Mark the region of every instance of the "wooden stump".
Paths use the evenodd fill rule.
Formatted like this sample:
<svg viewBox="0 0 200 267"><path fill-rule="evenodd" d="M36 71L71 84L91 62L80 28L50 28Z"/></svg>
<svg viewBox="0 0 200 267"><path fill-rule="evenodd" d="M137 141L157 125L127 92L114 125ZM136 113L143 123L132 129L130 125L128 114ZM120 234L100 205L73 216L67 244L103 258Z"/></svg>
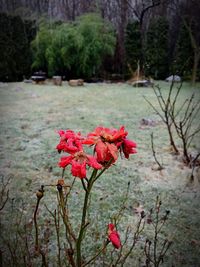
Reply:
<svg viewBox="0 0 200 267"><path fill-rule="evenodd" d="M62 77L60 76L53 76L53 84L55 85L62 86Z"/></svg>
<svg viewBox="0 0 200 267"><path fill-rule="evenodd" d="M70 86L83 86L84 84L84 80L82 79L79 79L75 80L69 80L68 83Z"/></svg>

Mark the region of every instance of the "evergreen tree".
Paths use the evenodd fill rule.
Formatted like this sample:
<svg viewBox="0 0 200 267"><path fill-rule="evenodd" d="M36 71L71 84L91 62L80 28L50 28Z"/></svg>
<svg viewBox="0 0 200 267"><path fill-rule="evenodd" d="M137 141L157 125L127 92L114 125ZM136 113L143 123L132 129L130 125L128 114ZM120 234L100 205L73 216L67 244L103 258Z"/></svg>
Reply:
<svg viewBox="0 0 200 267"><path fill-rule="evenodd" d="M138 61L140 60L141 56L142 45L141 42L141 34L139 22L135 21L137 22L128 23L126 30L125 46L126 54L126 65L130 64L130 67L133 69L131 70L136 70Z"/></svg>
<svg viewBox="0 0 200 267"><path fill-rule="evenodd" d="M191 44L191 43L188 32L183 23L180 28L180 29L176 45L175 49L174 60L173 64L171 67L174 73L175 73L182 76L186 79L191 79L193 60L193 50Z"/></svg>
<svg viewBox="0 0 200 267"><path fill-rule="evenodd" d="M166 19L162 17L157 18L150 22L150 24L147 32L145 50L145 74L151 76L156 79L165 79L168 74L169 65L168 58L168 34L169 28L168 23Z"/></svg>
<svg viewBox="0 0 200 267"><path fill-rule="evenodd" d="M0 36L0 52L1 50L0 59L0 81L11 81L22 80L24 75L25 76L29 77L31 70L31 60L30 43L34 36L35 32L34 26L34 22L30 21L24 21L18 16L10 16L6 14L0 13L0 23L1 27Z"/></svg>

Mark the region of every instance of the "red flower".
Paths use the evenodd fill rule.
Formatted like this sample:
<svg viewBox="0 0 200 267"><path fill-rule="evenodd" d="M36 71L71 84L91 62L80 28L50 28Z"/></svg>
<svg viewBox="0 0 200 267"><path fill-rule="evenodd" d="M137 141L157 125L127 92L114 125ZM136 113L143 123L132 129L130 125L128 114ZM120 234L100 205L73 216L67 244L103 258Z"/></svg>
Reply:
<svg viewBox="0 0 200 267"><path fill-rule="evenodd" d="M124 139L122 145L121 143L121 147L125 157L126 158L128 159L130 154L134 154L138 152L134 149L137 147L137 144L134 142L130 140Z"/></svg>
<svg viewBox="0 0 200 267"><path fill-rule="evenodd" d="M115 228L114 224L109 224L108 227L108 238L110 242L111 240L111 242L115 248L119 249L121 246L120 236L119 235L117 231L113 229L115 229Z"/></svg>
<svg viewBox="0 0 200 267"><path fill-rule="evenodd" d="M95 148L96 153L98 162L102 163L103 164L108 162L112 160L114 163L117 160L118 156L118 151L117 147L113 144L111 144L107 142L103 142L100 140L99 140L96 145Z"/></svg>
<svg viewBox="0 0 200 267"><path fill-rule="evenodd" d="M119 130L115 129L112 129L99 126L100 127L94 128L96 129L92 132L88 134L88 138L86 139L85 144L94 144L100 139L107 142L114 143L119 142L119 141L127 136L128 132L125 131L123 125Z"/></svg>
<svg viewBox="0 0 200 267"><path fill-rule="evenodd" d="M129 132L125 131L125 130L124 126L121 126L119 130L115 129L111 129L102 127L98 127L92 132L88 134L87 138L83 142L83 144L91 145L95 145L95 151L97 155L97 159L101 164L105 164L111 160L113 161L112 164L116 161L118 157L119 151L123 152L126 158L129 158L130 153L131 154L136 153L135 146L136 148L136 144L132 141L125 139Z"/></svg>
<svg viewBox="0 0 200 267"><path fill-rule="evenodd" d="M82 150L82 139L83 139L80 134L80 133L77 134L72 131L73 130L69 130L63 131L64 130L59 130L58 132L60 136L60 142L56 147L59 153L62 151L70 153L74 153L78 151Z"/></svg>
<svg viewBox="0 0 200 267"><path fill-rule="evenodd" d="M82 150L68 156L61 157L60 161L58 165L63 168L64 168L70 164L72 166L71 171L72 175L76 177L82 178L86 178L86 165L87 165L95 169L100 169L103 167L97 161L95 157L88 155Z"/></svg>

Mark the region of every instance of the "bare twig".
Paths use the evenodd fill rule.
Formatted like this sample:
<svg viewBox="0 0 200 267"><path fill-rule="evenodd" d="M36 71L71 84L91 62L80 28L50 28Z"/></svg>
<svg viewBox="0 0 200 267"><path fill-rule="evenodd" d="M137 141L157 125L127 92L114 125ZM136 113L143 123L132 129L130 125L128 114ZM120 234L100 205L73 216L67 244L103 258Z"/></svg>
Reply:
<svg viewBox="0 0 200 267"><path fill-rule="evenodd" d="M161 170L165 168L161 165L156 156L156 153L154 148L154 144L153 140L154 142L153 131L151 134L151 145L153 156L155 160L158 165L158 170Z"/></svg>
<svg viewBox="0 0 200 267"><path fill-rule="evenodd" d="M58 252L57 256L58 260L58 266L61 267L62 267L61 260L61 251L60 234L60 215L59 217L60 213L59 208L60 208L58 204L58 213L56 209L55 209L53 213L47 206L46 204L45 206L46 208L53 218L54 219L54 223L56 231L57 244Z"/></svg>
<svg viewBox="0 0 200 267"><path fill-rule="evenodd" d="M0 194L0 203L1 203L0 207L0 211L3 210L9 198L9 189L7 189L9 183L11 178L9 176L7 180L5 184L4 182L4 180L2 177L2 188Z"/></svg>
<svg viewBox="0 0 200 267"><path fill-rule="evenodd" d="M133 250L138 240L138 238L141 233L144 229L145 223L145 221L143 220L145 216L143 212L142 211L140 219L137 225L136 230L134 234L132 244L124 256L119 260L117 260L117 264L119 262L121 266L122 267L129 256ZM115 264L114 266L116 266Z"/></svg>
<svg viewBox="0 0 200 267"><path fill-rule="evenodd" d="M172 243L172 242L167 239L166 238L160 246L159 245L159 235L161 232L161 230L166 222L168 218L170 212L168 210L166 211L164 216L160 216L162 202L161 201L158 196L156 200L155 211L155 217L153 220L152 217L153 210L151 210L150 215L152 220L150 224L152 224L154 228L154 233L153 242L149 239L146 240L145 246L144 250L146 258L146 267L151 267L150 263L152 263L154 267L159 267L162 262L163 264L164 258L165 256Z"/></svg>
<svg viewBox="0 0 200 267"><path fill-rule="evenodd" d="M35 233L35 249L36 253L39 253L42 257L42 264L44 267L48 267L48 263L47 262L45 253L43 252L39 243L39 233L37 219L37 214L40 202L43 197L44 193L44 187L43 184L39 190L38 190L36 194L37 198L37 201L36 206L34 212L34 217Z"/></svg>
<svg viewBox="0 0 200 267"><path fill-rule="evenodd" d="M36 206L34 212L34 217L35 233L35 248L36 252L39 252L39 234L38 230L37 215L38 210L40 202L40 201L43 197L44 193L44 186L41 186L41 189L38 190L36 194L37 198L37 201Z"/></svg>
<svg viewBox="0 0 200 267"><path fill-rule="evenodd" d="M194 171L197 164L197 161L200 156L200 151L192 161L192 170L190 178L192 182L194 179Z"/></svg>

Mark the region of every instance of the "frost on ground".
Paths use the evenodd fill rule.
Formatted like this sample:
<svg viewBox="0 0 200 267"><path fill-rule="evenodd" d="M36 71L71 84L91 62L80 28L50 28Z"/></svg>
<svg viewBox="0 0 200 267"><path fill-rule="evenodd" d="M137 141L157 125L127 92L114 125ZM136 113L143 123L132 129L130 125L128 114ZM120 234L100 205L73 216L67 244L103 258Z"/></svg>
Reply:
<svg viewBox="0 0 200 267"><path fill-rule="evenodd" d="M101 228L121 204L128 182L131 181L129 197L121 227L127 224L134 225L137 220L137 207L147 211L154 205L156 196L160 195L164 208L170 211L170 218L165 231L168 237L173 241L173 245L168 256L167 266L173 266L196 267L200 265L200 236L199 232L200 226L199 214L200 206L200 170L196 168L194 174L194 181L190 180L191 170L183 164L180 156L176 156L171 153L167 132L159 118L144 99L143 94L156 105L156 100L152 90L148 88L134 88L126 84L86 84L82 87L73 88L64 82L61 88L49 84L43 85L12 83L0 86L0 110L1 114L0 125L1 132L0 139L0 168L1 176L5 183L10 176L9 185L9 200L1 213L1 223L4 230L2 236L1 247L7 238L14 239L14 232L13 225L19 223L20 218L11 215L21 211L27 222L32 218L35 202L35 192L43 184L55 184L62 172L57 165L59 157L55 148L59 138L56 131L60 129L70 129L84 133L91 131L98 125L117 128L124 124L129 133L129 137L138 143L138 153L132 156L129 161L120 160L117 165L112 167L99 181L94 189L91 214L95 219L93 225L101 232ZM79 213L82 197L82 189L78 180L76 183L76 189L72 196L72 202L74 206L73 214L75 222ZM50 187L45 194L45 202L51 210L55 207L56 195L54 188ZM159 171L152 155L150 134L153 132L156 154L164 169ZM185 83L180 94L183 101L191 94L191 88ZM194 153L199 150L199 135L193 141L191 148ZM198 85L195 90L196 98L200 100L200 89ZM161 87L167 92L169 86L165 83L161 83ZM154 124L140 124L144 118ZM56 248L52 239L51 247L52 251ZM139 264L132 259L131 264ZM177 138L177 145L182 145ZM5 229L10 234L5 236ZM133 259L138 259L136 254ZM46 210L43 216L47 216Z"/></svg>

